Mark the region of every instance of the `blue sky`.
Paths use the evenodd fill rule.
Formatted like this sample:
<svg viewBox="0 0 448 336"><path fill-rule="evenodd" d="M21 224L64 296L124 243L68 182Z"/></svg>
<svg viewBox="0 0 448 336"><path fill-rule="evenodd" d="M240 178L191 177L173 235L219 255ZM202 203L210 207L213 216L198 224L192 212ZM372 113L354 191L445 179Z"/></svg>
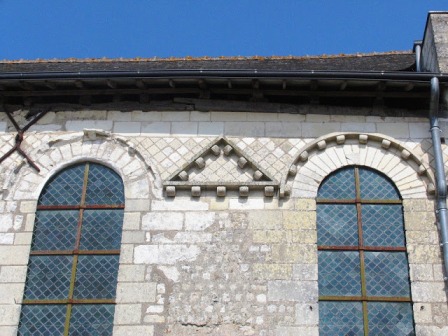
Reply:
<svg viewBox="0 0 448 336"><path fill-rule="evenodd" d="M448 10L448 0L262 0L49 0L0 0L0 59L100 58L166 57L207 56L282 56L293 55L298 56L327 54L380 52L411 49L414 40L421 39L428 10Z"/></svg>

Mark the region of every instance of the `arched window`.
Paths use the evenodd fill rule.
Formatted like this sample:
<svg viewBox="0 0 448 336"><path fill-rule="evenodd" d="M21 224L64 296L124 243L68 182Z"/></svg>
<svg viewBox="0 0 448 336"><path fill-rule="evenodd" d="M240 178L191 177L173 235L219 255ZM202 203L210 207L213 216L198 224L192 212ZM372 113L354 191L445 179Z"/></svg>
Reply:
<svg viewBox="0 0 448 336"><path fill-rule="evenodd" d="M83 163L65 169L50 180L42 191L38 202L23 302L18 331L18 335L111 335L112 331L124 206L124 190L121 178L109 168L95 163Z"/></svg>
<svg viewBox="0 0 448 336"><path fill-rule="evenodd" d="M402 203L397 189L386 177L375 171L361 167L347 167L334 172L324 180L318 191L317 206L319 289L320 336L349 335L415 335L414 331L408 266L403 221Z"/></svg>

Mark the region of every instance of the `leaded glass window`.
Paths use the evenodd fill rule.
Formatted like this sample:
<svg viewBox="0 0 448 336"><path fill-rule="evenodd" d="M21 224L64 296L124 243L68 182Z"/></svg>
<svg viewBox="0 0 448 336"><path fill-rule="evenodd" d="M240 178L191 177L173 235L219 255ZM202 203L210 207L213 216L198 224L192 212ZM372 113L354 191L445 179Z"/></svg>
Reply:
<svg viewBox="0 0 448 336"><path fill-rule="evenodd" d="M384 175L370 169L355 166L341 169L333 173L324 180L319 188L317 202L318 257L319 277L319 326L320 336L353 335L377 335L388 336L415 335L413 319L408 266L403 221L402 201L396 188Z"/></svg>
<svg viewBox="0 0 448 336"><path fill-rule="evenodd" d="M111 335L112 332L124 206L124 190L121 178L109 168L95 163L83 163L65 169L50 180L43 190L38 201L35 223L18 334L24 335Z"/></svg>

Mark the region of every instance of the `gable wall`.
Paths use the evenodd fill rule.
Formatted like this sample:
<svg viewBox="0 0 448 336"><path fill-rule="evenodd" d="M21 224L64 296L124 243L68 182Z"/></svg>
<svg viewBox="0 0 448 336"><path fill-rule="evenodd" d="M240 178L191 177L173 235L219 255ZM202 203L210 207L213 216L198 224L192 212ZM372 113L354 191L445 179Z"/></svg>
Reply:
<svg viewBox="0 0 448 336"><path fill-rule="evenodd" d="M124 180L126 201L115 318L114 335L162 334L183 335L318 335L316 220L315 197L319 183L329 172L349 164L366 165L382 171L396 183L404 199L405 224L417 331L422 335L440 335L447 332L447 309L437 228L434 218L432 188L432 157L427 120L411 118L386 118L365 116L366 111L350 109L336 111L352 115L332 115L333 108L309 106L303 110L326 112L322 115L311 114L301 115L267 113L177 112L62 111L50 112L26 133L23 148L42 170L38 174L15 153L1 164L0 241L0 335L14 335L18 321L38 195L48 179L56 172L74 162L92 160L105 164L117 171ZM175 198L164 195L163 183L222 135L250 161L267 173L290 193L283 198L264 196L262 188L243 197L229 186L225 197L217 197L215 187L201 188L201 197L192 197L191 189L177 190ZM1 157L14 143L14 130L2 113L0 117ZM26 111L17 111L14 116L23 124ZM217 176L202 176L198 184L203 185ZM221 175L226 182L234 181L235 175ZM345 135L347 140L342 143L336 141L336 135ZM84 132L83 129L99 129L105 132ZM306 161L299 159L304 150L308 153ZM383 147L384 139L392 142L388 148ZM358 136L368 134L366 142ZM298 172L290 174L292 165ZM427 169L422 174L420 165Z"/></svg>

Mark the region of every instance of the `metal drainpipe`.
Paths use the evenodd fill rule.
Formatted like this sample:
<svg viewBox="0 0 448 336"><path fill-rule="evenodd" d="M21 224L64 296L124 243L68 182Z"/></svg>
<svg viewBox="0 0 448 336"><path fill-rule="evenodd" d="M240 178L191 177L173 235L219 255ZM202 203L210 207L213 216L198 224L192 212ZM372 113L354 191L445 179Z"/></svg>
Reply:
<svg viewBox="0 0 448 336"><path fill-rule="evenodd" d="M446 201L447 197L447 188L445 170L441 145L441 137L440 139L441 130L439 126L438 114L439 106L439 82L437 77L431 78L430 117L430 130L432 138L434 155L436 187L436 215L439 223L441 235L441 246L443 250L444 268L445 274L444 281L448 280L448 221L447 205Z"/></svg>
<svg viewBox="0 0 448 336"><path fill-rule="evenodd" d="M444 273L444 280L448 281L448 216L446 199L447 201L447 187L445 169L443 159L443 154L441 144L441 131L439 124L438 114L439 110L440 88L438 77L433 77L431 80L430 109L429 108L430 130L432 139L435 165L436 199L436 216L439 224L441 235L441 246L443 251ZM421 49L422 41L416 41L414 45L414 49L416 57L416 71L421 73Z"/></svg>

